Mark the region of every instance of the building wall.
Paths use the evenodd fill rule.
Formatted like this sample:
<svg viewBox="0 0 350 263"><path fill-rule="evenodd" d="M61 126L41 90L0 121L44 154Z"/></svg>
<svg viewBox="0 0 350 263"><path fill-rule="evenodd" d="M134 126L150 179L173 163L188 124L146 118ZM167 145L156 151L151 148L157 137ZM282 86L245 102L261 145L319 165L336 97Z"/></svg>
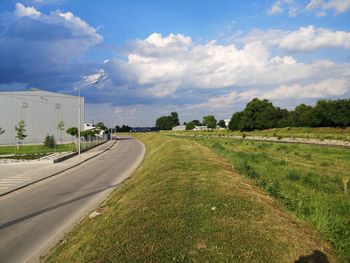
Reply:
<svg viewBox="0 0 350 263"><path fill-rule="evenodd" d="M15 137L16 133L14 127L17 126L19 121L23 119L25 122L25 134L29 135L23 140L23 144L36 143L42 143L47 134L54 135L57 142L59 142L61 137L63 141L70 141L74 139L65 132L70 127L78 127L78 107L79 101L77 96L73 96L37 90L32 91L12 92L0 92L0 125L5 131L0 137L0 145L12 145L16 142ZM81 129L83 129L84 119L84 99L80 97L81 103ZM57 128L57 124L61 119L64 122L64 132L60 132Z"/></svg>

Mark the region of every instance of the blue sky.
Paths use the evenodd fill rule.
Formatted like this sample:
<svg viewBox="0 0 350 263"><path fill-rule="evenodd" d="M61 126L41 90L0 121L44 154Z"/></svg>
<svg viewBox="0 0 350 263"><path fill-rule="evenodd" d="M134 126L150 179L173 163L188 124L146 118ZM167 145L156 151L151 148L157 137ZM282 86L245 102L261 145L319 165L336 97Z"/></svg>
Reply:
<svg viewBox="0 0 350 263"><path fill-rule="evenodd" d="M213 114L219 119L230 118L233 112L241 110L249 100L255 97L270 99L276 105L290 109L301 103L313 104L320 98L349 98L350 91L350 0L292 0L250 1L200 0L138 1L29 0L15 1L0 1L0 90L21 90L33 87L51 91L76 94L79 86L86 101L86 121L102 121L106 123L127 124L134 126L153 125L157 117L177 110L181 121L200 119L207 114Z"/></svg>

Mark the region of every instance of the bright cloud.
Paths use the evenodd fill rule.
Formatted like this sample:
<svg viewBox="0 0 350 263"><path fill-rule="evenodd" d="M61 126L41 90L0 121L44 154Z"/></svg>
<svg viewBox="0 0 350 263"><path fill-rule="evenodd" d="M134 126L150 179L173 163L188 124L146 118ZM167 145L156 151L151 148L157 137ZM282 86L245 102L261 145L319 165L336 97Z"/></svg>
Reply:
<svg viewBox="0 0 350 263"><path fill-rule="evenodd" d="M343 13L349 10L350 8L350 0L331 0L327 1L321 0L311 0L306 7L306 10L317 10L319 16L323 16L327 14L326 11L331 10L333 10L335 14L338 14Z"/></svg>
<svg viewBox="0 0 350 263"><path fill-rule="evenodd" d="M254 30L247 36L241 39L244 43L253 43L258 41L262 41L266 45L270 46L275 45L281 49L286 50L292 52L308 52L323 48L350 48L350 32L342 31L332 31L328 29L322 28L317 28L311 25L306 27L302 27L295 31L268 30L266 31Z"/></svg>
<svg viewBox="0 0 350 263"><path fill-rule="evenodd" d="M20 17L29 16L27 17L35 18L39 18L41 15L41 13L33 7L26 7L22 4L21 3L17 3L15 13Z"/></svg>
<svg viewBox="0 0 350 263"><path fill-rule="evenodd" d="M277 0L277 1L273 3L269 9L268 8L267 13L270 15L274 15L283 13L285 9L288 11L288 15L291 17L293 17L297 15L298 13L298 9L295 1L293 0Z"/></svg>

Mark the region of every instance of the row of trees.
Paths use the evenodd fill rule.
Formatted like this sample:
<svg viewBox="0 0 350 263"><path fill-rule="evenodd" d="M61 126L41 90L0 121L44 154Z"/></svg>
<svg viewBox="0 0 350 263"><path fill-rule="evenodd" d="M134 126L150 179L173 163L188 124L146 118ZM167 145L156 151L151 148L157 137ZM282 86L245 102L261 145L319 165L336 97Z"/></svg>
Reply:
<svg viewBox="0 0 350 263"><path fill-rule="evenodd" d="M205 115L201 123L199 120L193 120L189 122L184 122L185 127L186 125L186 130L192 130L197 126L206 126L210 129L214 129L218 126L224 128L226 128L225 121L223 120L217 121L214 115ZM173 112L168 116L163 116L159 117L156 121L155 127L160 130L170 130L174 127L180 125L178 114L177 112Z"/></svg>
<svg viewBox="0 0 350 263"><path fill-rule="evenodd" d="M269 100L265 99L262 100L255 98L248 103L243 111L234 113L229 124L229 129L234 130L249 131L257 129L259 130L263 129L283 127L345 127L350 126L350 99L326 100L319 100L314 107L309 105L301 104L296 107L293 111L289 111L286 109L282 109L273 105Z"/></svg>

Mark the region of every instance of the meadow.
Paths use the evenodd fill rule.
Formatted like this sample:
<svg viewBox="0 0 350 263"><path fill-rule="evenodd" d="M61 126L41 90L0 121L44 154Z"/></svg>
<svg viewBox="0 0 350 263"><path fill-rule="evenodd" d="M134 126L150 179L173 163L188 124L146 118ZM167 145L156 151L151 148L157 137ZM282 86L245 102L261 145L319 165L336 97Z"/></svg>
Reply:
<svg viewBox="0 0 350 263"><path fill-rule="evenodd" d="M172 133L177 133L189 135L208 135L229 136L233 135L242 136L263 136L267 137L288 138L300 138L315 139L324 140L328 139L337 140L350 141L350 128L320 128L298 127L289 127L285 128L275 128L263 130L257 130L248 132L232 131L227 130L199 131L183 131L181 132L175 131ZM169 131L165 132L169 134Z"/></svg>
<svg viewBox="0 0 350 263"><path fill-rule="evenodd" d="M277 199L290 211L298 217L309 222L327 239L332 243L334 247L344 258L345 262L350 262L350 188L350 149L293 144L270 143L228 139L222 138L197 138L193 140L208 147L229 161L240 174L250 179L271 196Z"/></svg>
<svg viewBox="0 0 350 263"><path fill-rule="evenodd" d="M333 262L341 262L330 246L311 225L288 213L281 203L273 198L261 189L254 180L241 176L231 162L220 156L230 144L220 140L191 140L166 136L157 133L133 134L145 144L147 151L144 161L134 175L119 186L96 210L102 214L93 218L86 218L72 230L48 256L43 259L49 262L250 262L304 262L305 258L316 260L321 258ZM248 163L244 167L253 174L258 172L253 172Z"/></svg>

